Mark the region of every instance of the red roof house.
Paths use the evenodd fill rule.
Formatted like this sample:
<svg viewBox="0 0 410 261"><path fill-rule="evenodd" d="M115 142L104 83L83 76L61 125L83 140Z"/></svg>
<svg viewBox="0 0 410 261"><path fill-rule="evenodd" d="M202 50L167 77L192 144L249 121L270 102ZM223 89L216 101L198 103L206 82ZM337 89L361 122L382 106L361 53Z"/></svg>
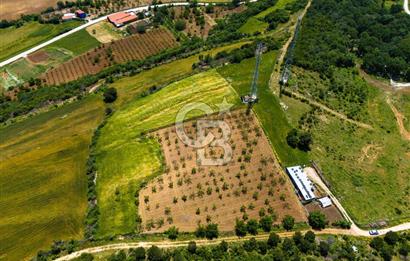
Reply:
<svg viewBox="0 0 410 261"><path fill-rule="evenodd" d="M120 27L128 23L138 20L138 18L136 14L132 12L128 13L124 12L120 12L118 13L113 14L109 16L108 15L108 20L112 23L117 27Z"/></svg>

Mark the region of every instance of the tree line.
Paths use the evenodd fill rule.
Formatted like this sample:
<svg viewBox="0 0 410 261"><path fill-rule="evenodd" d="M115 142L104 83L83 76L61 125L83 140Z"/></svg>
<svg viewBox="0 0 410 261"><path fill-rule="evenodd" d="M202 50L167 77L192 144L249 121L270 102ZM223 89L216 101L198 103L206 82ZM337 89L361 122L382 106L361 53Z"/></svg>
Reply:
<svg viewBox="0 0 410 261"><path fill-rule="evenodd" d="M180 260L272 260L276 261L295 260L380 260L390 261L395 257L402 260L407 260L410 248L409 244L410 234L404 233L388 232L385 236L373 238L370 242L364 239L345 236L317 236L312 230L305 233L296 232L290 237L286 238L282 238L274 232L270 233L267 240L258 240L251 238L242 242L234 242L228 243L225 241L214 245L206 246L200 246L194 241L190 241L186 247L181 247L172 249L162 249L154 245L148 248L141 247L117 251L105 257L104 260L113 261L130 261L147 260L151 261ZM73 260L80 261L91 261L96 258L91 254L85 253ZM36 260L40 261L47 260L38 256Z"/></svg>

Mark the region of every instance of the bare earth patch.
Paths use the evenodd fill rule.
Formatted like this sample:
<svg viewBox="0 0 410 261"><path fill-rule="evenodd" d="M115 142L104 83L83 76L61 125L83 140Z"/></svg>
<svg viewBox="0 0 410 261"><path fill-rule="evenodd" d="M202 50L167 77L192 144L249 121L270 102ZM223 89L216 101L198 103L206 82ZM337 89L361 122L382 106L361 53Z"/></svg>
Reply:
<svg viewBox="0 0 410 261"><path fill-rule="evenodd" d="M194 231L199 224L205 224L209 222L218 223L220 231L230 231L234 229L236 219L249 218L259 219L260 213L277 217L275 223L279 223L285 215L292 215L298 222L306 221L305 211L299 202L290 183L275 158L272 149L257 120L253 114L247 115L243 110L233 112L229 115L207 117L223 119L231 127L231 135L228 142L232 148L232 160L224 166L201 166L198 162L197 154L195 149L186 145L180 140L175 132L175 126L162 129L150 134L159 140L162 146L166 164L166 172L148 184L139 194L139 214L142 219L143 231L148 233L164 231L172 226L176 226L181 231ZM223 154L223 149L209 146L205 148L207 158L219 159ZM191 138L196 137L196 121L185 122L185 131ZM217 129L208 129L217 137L222 137Z"/></svg>
<svg viewBox="0 0 410 261"><path fill-rule="evenodd" d="M404 124L404 120L405 116L399 111L397 109L393 104L390 99L389 96L386 100L388 104L393 112L396 118L397 123L399 130L399 131L403 138L409 141L410 141L410 132L405 128Z"/></svg>
<svg viewBox="0 0 410 261"><path fill-rule="evenodd" d="M371 164L372 163L376 160L378 156L380 151L382 151L382 146L373 144L368 144L361 149L362 153L362 154L358 159L359 162L367 161Z"/></svg>
<svg viewBox="0 0 410 261"><path fill-rule="evenodd" d="M30 62L35 63L41 63L47 61L47 60L49 57L49 55L44 50L40 50L27 56L27 58Z"/></svg>
<svg viewBox="0 0 410 261"><path fill-rule="evenodd" d="M106 21L103 21L88 27L86 29L88 33L102 43L109 43L112 41L121 39L121 35L120 34L113 31L115 29L109 28L113 26L111 25Z"/></svg>

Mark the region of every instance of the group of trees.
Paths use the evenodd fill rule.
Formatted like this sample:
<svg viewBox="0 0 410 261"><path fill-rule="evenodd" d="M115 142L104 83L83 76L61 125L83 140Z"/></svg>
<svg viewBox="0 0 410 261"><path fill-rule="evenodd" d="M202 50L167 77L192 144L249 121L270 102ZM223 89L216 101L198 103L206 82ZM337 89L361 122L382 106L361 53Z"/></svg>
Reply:
<svg viewBox="0 0 410 261"><path fill-rule="evenodd" d="M369 73L380 76L410 81L410 52L408 47L410 43L410 18L397 3L388 8L380 4L381 1L363 1L351 0L345 1L329 0L321 0L313 2L303 22L300 37L295 48L295 63L305 68L317 71L329 77L334 67L354 67L356 55L363 60L362 68Z"/></svg>
<svg viewBox="0 0 410 261"><path fill-rule="evenodd" d="M297 148L303 151L310 151L310 146L313 142L311 134L309 132L299 131L296 129L292 129L287 135L286 139L289 146L293 148Z"/></svg>
<svg viewBox="0 0 410 261"><path fill-rule="evenodd" d="M401 234L390 232L384 237L376 237L370 243L370 248L367 241L345 236L341 237L329 236L317 237L314 232L309 231L304 234L299 232L295 232L292 237L282 239L276 233L270 233L268 240L257 240L254 238L241 242L228 243L224 241L216 245L204 246L198 246L195 241L189 242L188 246L171 249L161 249L156 246L152 246L146 249L141 247L128 250L129 251L122 250L115 252L106 258L110 261L141 260L255 260L272 260L276 261L293 260L316 260L320 258L326 258L326 260L377 260L381 257L384 260L392 260L392 256L400 256L403 258L408 258L410 235L405 233ZM90 254L82 254L76 261L92 261L94 256Z"/></svg>

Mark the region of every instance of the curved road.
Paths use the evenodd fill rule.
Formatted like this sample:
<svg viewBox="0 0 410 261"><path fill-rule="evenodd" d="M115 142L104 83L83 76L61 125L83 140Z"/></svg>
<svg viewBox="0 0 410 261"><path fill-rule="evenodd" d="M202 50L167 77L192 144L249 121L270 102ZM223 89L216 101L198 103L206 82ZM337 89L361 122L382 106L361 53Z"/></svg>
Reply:
<svg viewBox="0 0 410 261"><path fill-rule="evenodd" d="M57 36L32 48L10 58L0 63L0 67L2 67L27 56L28 55L45 47L61 39L81 30L87 27L102 21L106 20L110 14L98 18L93 20L90 20L86 23L67 32ZM186 6L191 4L188 2L175 2L171 3L168 3L156 5L157 7L170 6ZM133 8L121 11L122 12L132 12L130 11L136 12L147 11L151 5L140 6L142 7ZM213 2L209 2L207 3L198 3L198 5L207 5ZM252 0L248 2L255 2L258 0ZM243 4L244 2L239 3ZM214 2L217 3L218 1Z"/></svg>
<svg viewBox="0 0 410 261"><path fill-rule="evenodd" d="M409 2L409 0L404 0L404 2L403 7L405 12L410 15Z"/></svg>

